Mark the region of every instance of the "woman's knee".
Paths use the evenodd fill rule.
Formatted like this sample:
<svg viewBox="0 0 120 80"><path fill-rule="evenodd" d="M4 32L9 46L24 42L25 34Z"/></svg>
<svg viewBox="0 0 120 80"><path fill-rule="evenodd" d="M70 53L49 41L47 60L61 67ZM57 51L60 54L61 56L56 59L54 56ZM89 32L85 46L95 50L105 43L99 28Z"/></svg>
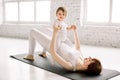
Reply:
<svg viewBox="0 0 120 80"><path fill-rule="evenodd" d="M31 29L30 32L30 36L32 36L36 34L37 33L37 29Z"/></svg>

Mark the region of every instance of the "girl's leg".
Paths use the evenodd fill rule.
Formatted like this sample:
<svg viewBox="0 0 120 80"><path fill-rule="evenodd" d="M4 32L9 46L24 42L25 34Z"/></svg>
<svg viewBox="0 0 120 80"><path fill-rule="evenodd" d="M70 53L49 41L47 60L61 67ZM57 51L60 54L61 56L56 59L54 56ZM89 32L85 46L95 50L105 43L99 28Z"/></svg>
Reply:
<svg viewBox="0 0 120 80"><path fill-rule="evenodd" d="M49 51L49 49L51 38L45 34L36 29L32 29L30 32L29 41L29 51L28 55L24 58L29 60L33 60L35 59L30 57L32 56L33 57L35 46L36 42L34 41L38 41L39 44L44 48L46 48L44 49Z"/></svg>
<svg viewBox="0 0 120 80"><path fill-rule="evenodd" d="M68 46L73 47L74 46L70 39L68 37L65 42Z"/></svg>

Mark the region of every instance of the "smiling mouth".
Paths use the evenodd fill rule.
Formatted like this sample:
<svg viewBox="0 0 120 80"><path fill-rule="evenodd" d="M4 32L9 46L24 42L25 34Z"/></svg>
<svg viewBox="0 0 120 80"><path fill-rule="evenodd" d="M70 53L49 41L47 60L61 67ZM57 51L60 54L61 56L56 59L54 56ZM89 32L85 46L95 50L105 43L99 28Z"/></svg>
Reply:
<svg viewBox="0 0 120 80"><path fill-rule="evenodd" d="M61 16L60 19L63 19Z"/></svg>

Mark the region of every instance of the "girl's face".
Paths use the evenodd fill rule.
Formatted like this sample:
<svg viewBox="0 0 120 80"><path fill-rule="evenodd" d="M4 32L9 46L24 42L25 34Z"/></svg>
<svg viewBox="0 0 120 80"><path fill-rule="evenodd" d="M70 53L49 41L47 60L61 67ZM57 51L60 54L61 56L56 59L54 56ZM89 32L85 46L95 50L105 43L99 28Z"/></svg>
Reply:
<svg viewBox="0 0 120 80"><path fill-rule="evenodd" d="M66 16L65 15L63 11L61 10L59 10L56 15L57 19L60 21L64 20Z"/></svg>

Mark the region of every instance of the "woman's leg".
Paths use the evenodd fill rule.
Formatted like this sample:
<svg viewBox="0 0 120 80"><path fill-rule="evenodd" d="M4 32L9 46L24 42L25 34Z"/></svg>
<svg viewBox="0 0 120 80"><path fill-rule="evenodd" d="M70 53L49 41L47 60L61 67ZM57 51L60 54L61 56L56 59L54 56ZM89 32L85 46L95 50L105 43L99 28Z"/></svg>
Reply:
<svg viewBox="0 0 120 80"><path fill-rule="evenodd" d="M44 47L42 53L39 54L39 56L46 58L47 57L46 52L47 52L45 48Z"/></svg>
<svg viewBox="0 0 120 80"><path fill-rule="evenodd" d="M45 34L36 29L32 29L30 32L29 39L29 50L28 55L24 58L29 60L32 58L29 59L29 55L30 57L33 56L35 47L36 41L44 48L45 48L45 50L49 51L49 49L51 38ZM33 59L34 61L34 58Z"/></svg>

